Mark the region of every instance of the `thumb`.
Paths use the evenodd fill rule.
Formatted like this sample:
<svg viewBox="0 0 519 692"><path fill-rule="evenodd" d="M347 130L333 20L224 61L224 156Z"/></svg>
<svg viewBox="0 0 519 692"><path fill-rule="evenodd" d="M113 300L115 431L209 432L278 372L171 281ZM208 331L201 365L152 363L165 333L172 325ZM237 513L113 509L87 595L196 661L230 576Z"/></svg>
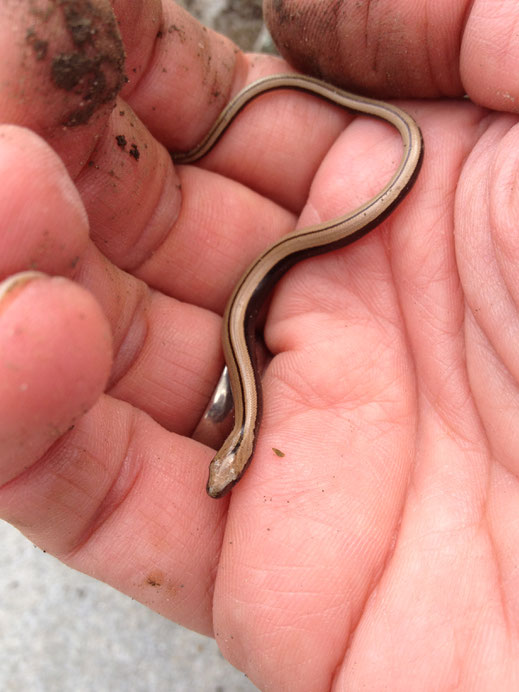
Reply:
<svg viewBox="0 0 519 692"><path fill-rule="evenodd" d="M25 272L12 276L0 285L0 485L11 480L38 460L41 455L93 405L104 389L111 365L111 338L107 321L95 300L87 291L71 281L61 278L51 278L36 272Z"/></svg>

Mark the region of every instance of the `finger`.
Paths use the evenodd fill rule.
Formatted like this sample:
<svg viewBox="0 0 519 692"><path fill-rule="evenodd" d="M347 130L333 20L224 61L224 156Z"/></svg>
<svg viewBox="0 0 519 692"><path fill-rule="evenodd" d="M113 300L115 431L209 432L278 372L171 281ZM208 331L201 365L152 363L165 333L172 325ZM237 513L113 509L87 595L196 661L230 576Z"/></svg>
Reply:
<svg viewBox="0 0 519 692"><path fill-rule="evenodd" d="M39 137L29 130L16 126L0 125L0 215L1 223L0 244L0 279L25 269L35 269L46 272L70 275L88 244L88 222L82 202L60 159Z"/></svg>
<svg viewBox="0 0 519 692"><path fill-rule="evenodd" d="M146 412L166 428L190 436L201 417L223 366L220 350L220 317L214 313L166 296L153 290L130 275L117 269L93 249L78 266L76 278L95 295L110 323L114 339L115 356L108 389L109 393Z"/></svg>
<svg viewBox="0 0 519 692"><path fill-rule="evenodd" d="M273 37L283 56L299 70L322 77L344 87L382 97L459 97L466 93L475 101L487 107L502 110L515 110L514 102L517 97L517 85L513 76L516 72L518 58L514 31L519 17L517 5L513 0L496 3L491 0L478 0L469 4L463 0L444 0L432 3L410 3L406 0L365 3L351 1L338 3L327 0L287 0L281 3L273 0L264 0L265 17Z"/></svg>
<svg viewBox="0 0 519 692"><path fill-rule="evenodd" d="M474 101L488 108L501 111L517 112L517 84L513 77L516 72L519 58L519 47L517 41L515 28L519 20L519 9L515 0L504 0L497 4L489 0L478 0L470 5L470 11L465 20L460 57L460 73L465 91Z"/></svg>
<svg viewBox="0 0 519 692"><path fill-rule="evenodd" d="M111 362L111 338L106 320L92 296L82 288L63 279L52 279L33 273L13 275L1 285L0 301L0 446L1 482L5 483L29 467L69 428L90 408L102 392L107 380Z"/></svg>
<svg viewBox="0 0 519 692"><path fill-rule="evenodd" d="M344 2L340 4L315 0L291 0L281 3L265 0L264 9L266 20L275 42L289 62L302 71L318 75L345 87L383 97L425 97L446 95L453 96L463 94L458 70L459 38L466 9L466 2L443 0L430 7L424 3L410 3L406 0L371 3ZM434 60L429 53L434 46Z"/></svg>
<svg viewBox="0 0 519 692"><path fill-rule="evenodd" d="M128 83L123 94L152 133L172 151L192 147L208 129L229 98L235 77L245 71L246 63L243 55L230 40L203 26L177 4L166 0L149 3L144 0L115 0L114 5L127 51Z"/></svg>

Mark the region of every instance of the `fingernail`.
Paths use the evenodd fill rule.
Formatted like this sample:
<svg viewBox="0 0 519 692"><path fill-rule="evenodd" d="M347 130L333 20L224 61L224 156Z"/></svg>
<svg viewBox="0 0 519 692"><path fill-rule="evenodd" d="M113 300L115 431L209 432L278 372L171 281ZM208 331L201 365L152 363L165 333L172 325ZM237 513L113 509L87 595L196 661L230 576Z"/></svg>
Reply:
<svg viewBox="0 0 519 692"><path fill-rule="evenodd" d="M36 279L45 278L47 275L41 272L35 271L26 271L24 272L20 272L11 276L2 282L0 284L0 311L5 308L18 293L21 288L28 283Z"/></svg>

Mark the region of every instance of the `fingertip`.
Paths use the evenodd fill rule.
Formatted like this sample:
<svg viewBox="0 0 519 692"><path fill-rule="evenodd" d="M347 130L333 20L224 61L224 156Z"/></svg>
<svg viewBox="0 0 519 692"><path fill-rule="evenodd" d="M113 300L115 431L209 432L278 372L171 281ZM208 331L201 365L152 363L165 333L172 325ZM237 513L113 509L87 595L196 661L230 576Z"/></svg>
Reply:
<svg viewBox="0 0 519 692"><path fill-rule="evenodd" d="M31 268L55 274L70 274L88 242L88 219L81 198L62 161L43 139L28 129L14 125L0 125L0 216L2 220L0 238L0 276L6 276Z"/></svg>
<svg viewBox="0 0 519 692"><path fill-rule="evenodd" d="M110 371L112 356L111 334L106 318L92 295L78 285L66 279L49 277L41 273L27 272L11 277L0 285L0 483L10 480L33 463L83 414L94 404L104 390Z"/></svg>

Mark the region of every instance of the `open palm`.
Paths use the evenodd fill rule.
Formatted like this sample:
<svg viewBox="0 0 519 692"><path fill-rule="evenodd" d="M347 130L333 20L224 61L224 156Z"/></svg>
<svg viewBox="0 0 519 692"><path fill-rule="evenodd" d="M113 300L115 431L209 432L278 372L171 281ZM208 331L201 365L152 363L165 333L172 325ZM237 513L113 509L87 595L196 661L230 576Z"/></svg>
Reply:
<svg viewBox="0 0 519 692"><path fill-rule="evenodd" d="M217 147L199 166L173 166L168 151L188 149L202 137L232 94L255 78L288 69L280 59L242 55L226 40L200 27L172 3L113 1L126 49L128 82L113 109L113 97L121 85L122 52L107 1L96 0L74 15L67 2L35 14L30 3L6 3L0 10L0 143L0 277L34 269L69 280L32 274L8 280L0 307L0 514L42 547L72 566L105 581L183 625L216 636L223 653L263 690L371 689L514 689L519 675L516 631L517 481L517 271L516 116L483 109L466 100L400 102L421 124L426 155L418 181L407 199L382 226L351 247L300 263L279 283L269 307L263 336L272 358L264 375L264 418L254 462L231 496L215 502L203 490L212 450L191 438L221 370L220 315L235 281L251 259L283 233L342 214L380 191L396 167L401 149L398 135L386 124L353 116L307 95L279 92L261 97L245 111Z"/></svg>

